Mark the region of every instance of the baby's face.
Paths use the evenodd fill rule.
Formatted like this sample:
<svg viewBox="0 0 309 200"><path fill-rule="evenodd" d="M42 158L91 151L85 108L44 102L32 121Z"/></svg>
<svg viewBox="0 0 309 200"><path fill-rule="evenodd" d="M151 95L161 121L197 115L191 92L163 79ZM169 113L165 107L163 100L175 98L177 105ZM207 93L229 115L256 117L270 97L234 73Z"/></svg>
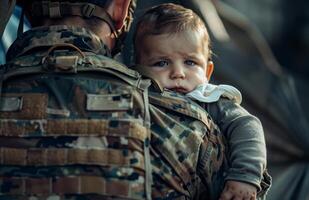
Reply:
<svg viewBox="0 0 309 200"><path fill-rule="evenodd" d="M207 82L207 77L209 78L212 72L213 68L212 62L208 62L208 51L205 42L202 41L200 35L191 31L181 32L182 33L171 34L151 35L144 38L139 45L138 54L138 63L145 66L155 80L159 82L162 87L171 90L182 93L187 93L191 91L201 84Z"/></svg>

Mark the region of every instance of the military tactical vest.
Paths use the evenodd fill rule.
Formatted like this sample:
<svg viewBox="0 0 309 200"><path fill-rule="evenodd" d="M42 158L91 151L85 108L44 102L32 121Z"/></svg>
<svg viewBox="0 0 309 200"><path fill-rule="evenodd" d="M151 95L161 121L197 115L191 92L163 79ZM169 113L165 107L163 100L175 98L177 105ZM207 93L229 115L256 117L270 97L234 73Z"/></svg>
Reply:
<svg viewBox="0 0 309 200"><path fill-rule="evenodd" d="M41 56L28 54L15 59L0 68L1 85L0 120L0 199L114 199L151 199L151 178L149 149L150 129L147 88L151 82L140 79L140 75L111 59L90 53L85 54L69 43L61 46L54 46Z"/></svg>

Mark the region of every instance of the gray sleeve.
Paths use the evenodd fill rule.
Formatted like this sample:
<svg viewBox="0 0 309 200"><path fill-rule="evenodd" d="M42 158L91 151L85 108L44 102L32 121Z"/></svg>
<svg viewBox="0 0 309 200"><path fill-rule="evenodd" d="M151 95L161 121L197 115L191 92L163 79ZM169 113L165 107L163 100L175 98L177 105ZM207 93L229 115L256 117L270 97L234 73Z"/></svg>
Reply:
<svg viewBox="0 0 309 200"><path fill-rule="evenodd" d="M250 183L256 186L259 190L261 189L260 185L266 165L266 149L263 128L258 118L248 113L245 109L229 100L222 98L217 102L209 104L207 109L210 115L217 124L226 138L228 146L227 158L230 166L227 172L225 181L228 180L235 180Z"/></svg>

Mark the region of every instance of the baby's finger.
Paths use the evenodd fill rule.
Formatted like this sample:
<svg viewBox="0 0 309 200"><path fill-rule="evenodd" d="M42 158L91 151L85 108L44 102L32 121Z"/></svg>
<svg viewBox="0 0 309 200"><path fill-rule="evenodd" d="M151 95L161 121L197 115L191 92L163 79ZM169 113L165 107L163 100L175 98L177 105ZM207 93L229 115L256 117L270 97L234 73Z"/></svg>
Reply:
<svg viewBox="0 0 309 200"><path fill-rule="evenodd" d="M227 191L223 191L221 194L220 198L218 199L221 200L232 200L233 198L233 194L232 193Z"/></svg>
<svg viewBox="0 0 309 200"><path fill-rule="evenodd" d="M256 199L255 195L251 194L252 195L247 195L243 197L243 200L256 200Z"/></svg>
<svg viewBox="0 0 309 200"><path fill-rule="evenodd" d="M256 195L254 193L250 198L249 200L256 200Z"/></svg>

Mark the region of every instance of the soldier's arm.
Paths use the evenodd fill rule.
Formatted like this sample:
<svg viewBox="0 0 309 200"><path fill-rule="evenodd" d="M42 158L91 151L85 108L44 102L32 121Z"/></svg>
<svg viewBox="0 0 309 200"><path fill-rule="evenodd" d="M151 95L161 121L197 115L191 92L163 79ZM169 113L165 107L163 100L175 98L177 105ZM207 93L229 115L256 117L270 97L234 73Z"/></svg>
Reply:
<svg viewBox="0 0 309 200"><path fill-rule="evenodd" d="M208 105L208 112L217 124L227 139L228 149L227 158L230 164L225 181L233 180L251 184L255 186L259 191L263 172L264 172L266 165L266 149L263 129L259 119L248 113L245 109L229 100L222 98L218 102L212 103Z"/></svg>

